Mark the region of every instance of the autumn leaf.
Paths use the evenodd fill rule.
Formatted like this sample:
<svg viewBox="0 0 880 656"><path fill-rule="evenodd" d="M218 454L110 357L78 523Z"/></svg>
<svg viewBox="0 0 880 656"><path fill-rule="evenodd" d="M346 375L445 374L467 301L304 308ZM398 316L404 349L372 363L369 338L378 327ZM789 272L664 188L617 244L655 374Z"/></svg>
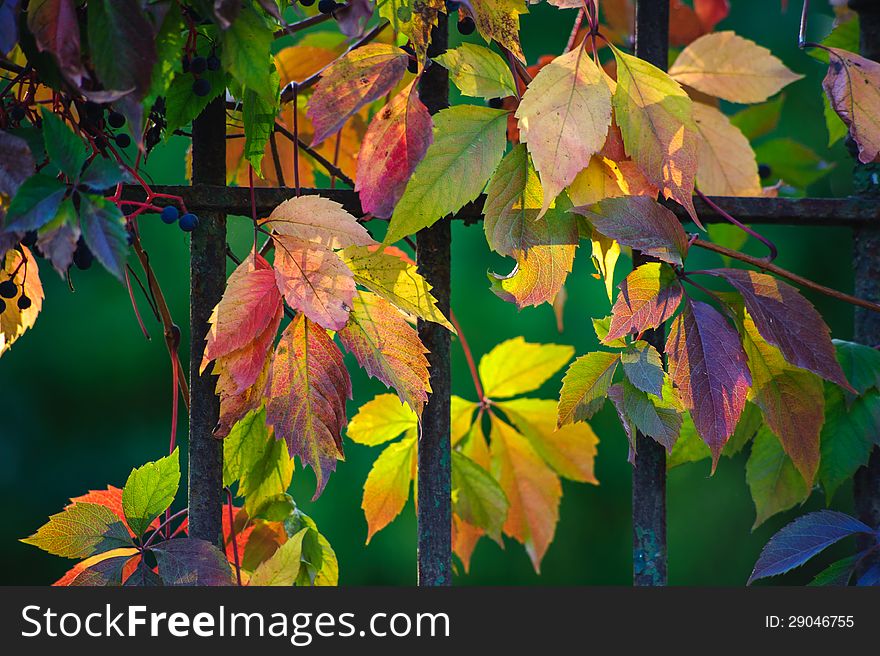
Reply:
<svg viewBox="0 0 880 656"><path fill-rule="evenodd" d="M718 110L702 103L696 102L693 106L693 114L698 136L698 164L696 176L697 183L704 194L716 196L759 196L763 193L754 152L749 142L738 128L733 125L727 117Z"/></svg>
<svg viewBox="0 0 880 656"><path fill-rule="evenodd" d="M54 555L70 558L85 558L114 549L132 547L132 542L128 529L113 511L101 505L90 503L75 503L68 506L61 512L49 517L49 521L37 530L35 534L20 541L35 546Z"/></svg>
<svg viewBox="0 0 880 656"><path fill-rule="evenodd" d="M187 537L160 542L152 547L151 551L155 554L162 583L167 586L209 586L232 585L232 570L223 553L212 543L199 539Z"/></svg>
<svg viewBox="0 0 880 656"><path fill-rule="evenodd" d="M491 442L492 473L498 481L509 502L509 509L503 532L523 543L537 572L554 534L559 515L559 504L562 494L561 484L555 473L548 467L523 436L512 427L491 414L492 425Z"/></svg>
<svg viewBox="0 0 880 656"><path fill-rule="evenodd" d="M516 337L499 344L481 358L479 365L479 374L486 398L506 398L536 390L570 360L574 352L573 347L566 345L528 343L521 337Z"/></svg>
<svg viewBox="0 0 880 656"><path fill-rule="evenodd" d="M313 145L317 145L338 131L349 117L353 115L363 106L387 94L399 83L406 71L408 55L391 44L371 43L352 50L329 66L323 73L309 101L308 115L314 127Z"/></svg>
<svg viewBox="0 0 880 656"><path fill-rule="evenodd" d="M756 510L756 515L753 530L774 515L804 502L810 496L811 488L783 449L773 432L767 427L762 427L753 441L750 455L746 465L746 479Z"/></svg>
<svg viewBox="0 0 880 656"><path fill-rule="evenodd" d="M363 210L381 218L391 217L396 204L404 192L408 181L417 165L423 158L433 139L431 115L419 98L416 85L413 81L390 100L373 118L363 140L359 153L355 188L359 195Z"/></svg>
<svg viewBox="0 0 880 656"><path fill-rule="evenodd" d="M661 70L644 61L613 48L617 64L617 87L613 97L613 106L627 152L638 165L644 174L661 192L665 198L672 198L686 209L693 220L699 225L692 199L697 163L697 140L692 114L692 102L678 83Z"/></svg>
<svg viewBox="0 0 880 656"><path fill-rule="evenodd" d="M704 93L737 103L749 103L762 102L802 76L791 71L767 49L730 31L723 31L702 36L686 47L678 56L669 71L669 76L679 83L693 88Z"/></svg>
<svg viewBox="0 0 880 656"><path fill-rule="evenodd" d="M664 380L664 371L660 355L654 347L646 342L639 340L620 352L620 362L629 382L641 391L658 397L662 395Z"/></svg>
<svg viewBox="0 0 880 656"><path fill-rule="evenodd" d="M463 95L488 99L509 97L517 94L516 85L509 67L504 60L488 48L470 43L463 43L456 48L448 50L433 60L449 71L450 80L456 85Z"/></svg>
<svg viewBox="0 0 880 656"><path fill-rule="evenodd" d="M320 496L329 476L335 469L337 459L343 457L341 432L346 423L345 403L351 396L351 383L339 349L324 329L300 313L284 330L274 355L267 405L267 423L274 428L276 438L286 440L291 457L297 456L315 471L317 484L314 498Z"/></svg>
<svg viewBox="0 0 880 656"><path fill-rule="evenodd" d="M526 61L521 47L519 33L519 15L529 12L525 0L480 0L471 5L473 9L473 15L478 31L488 42L493 40L503 47L509 50L522 62Z"/></svg>
<svg viewBox="0 0 880 656"><path fill-rule="evenodd" d="M832 107L849 129L850 134L859 148L859 162L868 163L876 160L880 151L880 89L880 64L841 49L831 47L826 49L831 56L828 71L823 81L823 87Z"/></svg>
<svg viewBox="0 0 880 656"><path fill-rule="evenodd" d="M376 243L362 225L337 202L318 195L306 195L292 198L283 202L274 209L268 218L261 222L262 227L273 230L277 235L313 242L329 249L337 249L353 246L368 246Z"/></svg>
<svg viewBox="0 0 880 656"><path fill-rule="evenodd" d="M459 451L451 451L451 485L454 497L453 508L455 514L470 525L482 529L495 541L501 541L501 534L507 515L509 503L504 492L499 484L482 465L475 462Z"/></svg>
<svg viewBox="0 0 880 656"><path fill-rule="evenodd" d="M579 172L588 166L590 159L603 145L611 119L611 92L602 71L592 60L582 46L555 59L541 70L529 85L516 112L521 142L526 143L545 190L541 215L565 187L572 183Z"/></svg>
<svg viewBox="0 0 880 656"><path fill-rule="evenodd" d="M505 111L467 105L459 105L439 111L434 117L434 138L423 159L416 168L394 210L384 243L392 243L433 224L439 219L459 209L479 196L502 157L506 144L505 128L507 115Z"/></svg>
<svg viewBox="0 0 880 656"><path fill-rule="evenodd" d="M615 402L625 415L627 420L639 431L655 440L671 453L679 436L683 420L683 407L668 377L664 380L662 396L647 393L633 385L628 377L618 385L621 392Z"/></svg>
<svg viewBox="0 0 880 656"><path fill-rule="evenodd" d="M728 439L733 433L745 405L751 378L738 334L718 311L706 303L691 300L686 303L683 312L672 321L665 349L669 359L670 373L685 407L690 411L699 436L710 448L713 458L713 470Z"/></svg>
<svg viewBox="0 0 880 656"><path fill-rule="evenodd" d="M397 391L401 401L405 402L420 416L431 390L428 371L427 351L419 338L417 331L393 305L381 297L372 293L359 291L354 299L349 323L338 334L341 342L355 357L368 374L380 380Z"/></svg>
<svg viewBox="0 0 880 656"><path fill-rule="evenodd" d="M374 535L390 523L401 512L409 497L410 485L416 465L416 453L417 435L415 429L409 429L407 437L386 447L374 462L364 486L361 506L368 524L367 545Z"/></svg>
<svg viewBox="0 0 880 656"><path fill-rule="evenodd" d="M672 268L667 264L656 262L650 262L640 266L630 273L619 285L620 291L613 307L610 325L603 342L607 344L628 334L634 333L638 334L650 328L655 328L673 315L678 308L684 291Z"/></svg>
<svg viewBox="0 0 880 656"><path fill-rule="evenodd" d="M815 308L792 286L770 275L742 269L716 269L712 273L723 278L740 293L760 335L769 343L779 348L786 360L793 365L813 372L854 393L836 359L828 328Z"/></svg>
<svg viewBox="0 0 880 656"><path fill-rule="evenodd" d="M338 330L345 326L356 290L352 273L335 252L319 244L298 238L275 234L274 239L276 248L275 263L275 273L278 286L288 305L306 315L311 320L328 329Z"/></svg>
<svg viewBox="0 0 880 656"><path fill-rule="evenodd" d="M624 196L649 196L656 199L658 192L657 188L648 181L635 163L629 160L615 161L604 155L594 155L590 160L589 165L578 173L567 189L568 196L574 206L592 205L608 198Z"/></svg>
<svg viewBox="0 0 880 656"><path fill-rule="evenodd" d="M403 256L403 252L393 247L349 247L341 253L343 260L353 273L355 282L363 286L394 304L398 309L407 314L440 324L454 332L453 326L437 307L437 300L432 294L430 284L418 273L416 265Z"/></svg>
<svg viewBox="0 0 880 656"><path fill-rule="evenodd" d="M605 398L612 381L619 359L618 353L600 352L593 352L579 357L570 365L563 378L557 412L557 426L562 427L569 423L588 420L604 404Z"/></svg>
<svg viewBox="0 0 880 656"><path fill-rule="evenodd" d="M392 440L404 433L418 427L418 417L410 407L393 394L381 394L359 407L357 414L351 420L347 428L347 434L349 438L358 443L368 446L376 446Z"/></svg>
<svg viewBox="0 0 880 656"><path fill-rule="evenodd" d="M591 245L591 260L597 272L592 277L604 280L604 285L609 302L614 302L614 274L621 252L620 243L599 233L595 229L591 229L590 237Z"/></svg>
<svg viewBox="0 0 880 656"><path fill-rule="evenodd" d="M276 550L272 556L260 564L254 571L250 578L249 585L254 586L276 586L287 587L292 586L297 579L301 565L304 538L311 529L303 528L290 537L281 547Z"/></svg>
<svg viewBox="0 0 880 656"><path fill-rule="evenodd" d="M0 356L7 351L20 336L34 325L42 307L44 295L37 264L30 250L22 245L19 249L11 249L0 257L0 272L5 280L10 279L16 284L16 296L9 299L4 298L5 308L0 315ZM32 301L30 306L23 310L17 305L23 294Z"/></svg>
<svg viewBox="0 0 880 656"><path fill-rule="evenodd" d="M626 246L675 265L682 265L688 250L688 238L675 214L661 205L653 198L646 196L626 196L628 197L609 198L589 207L574 208L575 212L584 216L597 232Z"/></svg>
<svg viewBox="0 0 880 656"><path fill-rule="evenodd" d="M83 73L81 60L79 23L74 0L36 0L29 5L27 13L27 27L34 37L38 49L42 52L47 51L54 55L62 72L72 80L76 85L80 84Z"/></svg>

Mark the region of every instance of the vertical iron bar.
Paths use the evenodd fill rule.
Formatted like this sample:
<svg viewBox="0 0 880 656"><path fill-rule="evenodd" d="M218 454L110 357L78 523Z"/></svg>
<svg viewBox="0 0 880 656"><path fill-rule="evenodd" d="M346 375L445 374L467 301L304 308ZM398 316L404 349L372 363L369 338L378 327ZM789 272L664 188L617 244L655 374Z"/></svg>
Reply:
<svg viewBox="0 0 880 656"><path fill-rule="evenodd" d="M632 474L633 570L633 586L664 586L667 582L666 487L666 454L664 448L654 440L639 432L636 436L636 456ZM635 55L666 71L668 58L669 0L637 0L635 12ZM662 354L664 343L664 330L663 326L645 333L644 339L657 348ZM638 252L633 252L633 262L634 268L652 260Z"/></svg>
<svg viewBox="0 0 880 656"><path fill-rule="evenodd" d="M421 435L418 446L418 583L421 587L451 585L451 524L450 402L451 390L450 333L439 324L418 320L418 333L429 354L432 392L422 415ZM416 257L419 271L431 285L441 311L448 317L450 308L451 224L448 216L417 233ZM448 71L439 65L433 65L426 70L419 84L420 98L432 114L448 106ZM435 57L448 49L448 23L444 14L440 14L439 25L433 29L428 56Z"/></svg>
<svg viewBox="0 0 880 656"><path fill-rule="evenodd" d="M855 228L853 234L854 295L880 303L880 226ZM856 510L860 519L872 527L880 527L880 447L875 446L871 454L868 465L860 468L854 476L854 493ZM860 49L862 55L875 61L880 61L880 4L874 0L851 0L850 7L859 13L860 23ZM855 341L871 346L880 346L880 315L858 307L855 311L854 336ZM880 166L876 163L864 165L857 162L854 172L855 192L860 196L873 198L880 202ZM864 563L863 568L880 561L880 556L876 555ZM869 547L870 540L867 536L860 540L859 549ZM879 436L873 436L876 443Z"/></svg>
<svg viewBox="0 0 880 656"><path fill-rule="evenodd" d="M222 295L225 284L226 216L221 212L205 212L200 218L200 225L191 234L190 289L190 325L191 329L189 443L188 523L190 536L219 544L222 532L222 442L214 438L212 433L219 419L219 400L215 393L215 379L208 369L203 375L198 372L203 355L210 314ZM192 184L226 185L225 140L226 129L225 96L221 93L193 123L192 152Z"/></svg>

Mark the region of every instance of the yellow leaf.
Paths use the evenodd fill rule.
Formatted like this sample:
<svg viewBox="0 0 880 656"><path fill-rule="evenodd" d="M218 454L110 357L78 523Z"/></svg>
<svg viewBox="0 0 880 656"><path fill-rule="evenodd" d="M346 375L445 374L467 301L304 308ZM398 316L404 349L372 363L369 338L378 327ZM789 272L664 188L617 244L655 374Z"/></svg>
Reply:
<svg viewBox="0 0 880 656"><path fill-rule="evenodd" d="M604 281L606 292L610 302L614 299L614 273L621 251L619 244L614 240L606 237L597 232L593 229L591 234L592 254L592 258L597 271L597 277L601 277Z"/></svg>
<svg viewBox="0 0 880 656"><path fill-rule="evenodd" d="M280 82L282 87L293 82L301 82L318 72L333 62L343 51L343 47L332 49L321 47L305 45L293 45L279 51L275 57L276 67L280 77Z"/></svg>
<svg viewBox="0 0 880 656"><path fill-rule="evenodd" d="M347 428L348 437L357 443L369 446L375 446L393 440L401 434L418 427L418 418L411 408L400 400L395 394L379 394L374 398L360 407L357 413L351 420Z"/></svg>
<svg viewBox="0 0 880 656"><path fill-rule="evenodd" d="M606 198L630 195L645 195L656 197L658 190L644 176L633 161L625 160L617 162L609 158L596 155L591 158L589 166L578 173L567 190L569 198L574 206L592 205Z"/></svg>
<svg viewBox="0 0 880 656"><path fill-rule="evenodd" d="M454 328L438 308L437 301L431 293L431 286L417 271L416 265L396 254L401 251L393 248L381 250L370 247L349 247L342 252L342 257L353 273L356 282L389 301L404 312L441 325L454 332Z"/></svg>
<svg viewBox="0 0 880 656"><path fill-rule="evenodd" d="M11 249L0 257L0 274L3 280L11 279L16 285L16 295L12 298L2 300L6 307L0 315L0 357L26 331L33 326L41 309L44 295L37 264L29 249L23 245L20 252L16 249ZM27 296L31 302L30 306L22 311L17 304L22 295Z"/></svg>
<svg viewBox="0 0 880 656"><path fill-rule="evenodd" d="M613 97L615 117L621 131L627 154L633 159L650 182L659 188L665 198L672 198L686 209L694 221L698 223L692 199L697 162L697 137L692 115L692 101L678 83L661 70L647 62L622 52L612 46L617 63L617 89Z"/></svg>
<svg viewBox="0 0 880 656"><path fill-rule="evenodd" d="M697 182L702 192L708 195L719 196L762 196L762 189L755 155L749 142L738 128L733 125L725 115L713 107L700 103L693 103L693 113L698 135L698 157Z"/></svg>
<svg viewBox="0 0 880 656"><path fill-rule="evenodd" d="M452 395L451 400L451 443L454 446L466 436L474 424L474 411L479 407L477 403Z"/></svg>
<svg viewBox="0 0 880 656"><path fill-rule="evenodd" d="M585 421L569 424L557 429L557 404L552 400L524 398L499 403L498 406L529 441L536 451L559 475L572 480L599 485L594 473L594 464L599 439L591 427Z"/></svg>
<svg viewBox="0 0 880 656"><path fill-rule="evenodd" d="M505 493L510 504L503 532L523 543L536 571L540 571L540 563L553 537L559 514L559 504L562 494L561 483L556 474L547 466L527 440L512 427L492 414L491 419L491 443L492 471Z"/></svg>
<svg viewBox="0 0 880 656"><path fill-rule="evenodd" d="M415 465L417 436L413 432L405 438L387 447L376 459L364 485L362 506L368 525L367 543L379 531L392 521L402 510L408 498L413 469Z"/></svg>
<svg viewBox="0 0 880 656"><path fill-rule="evenodd" d="M738 103L748 103L763 102L786 86L802 77L789 69L767 49L730 31L723 31L705 35L697 39L682 51L670 69L669 75L678 82L710 95Z"/></svg>
<svg viewBox="0 0 880 656"><path fill-rule="evenodd" d="M521 141L527 144L544 189L542 215L561 191L573 181L579 172L588 166L590 159L604 144L611 119L611 92L603 79L605 74L592 60L583 47L578 47L554 60L542 68L529 85L516 112Z"/></svg>
<svg viewBox="0 0 880 656"><path fill-rule="evenodd" d="M574 354L574 348L568 345L528 343L521 337L516 337L499 344L481 358L479 365L479 376L483 384L484 394L489 398L505 398L536 390L568 362Z"/></svg>
<svg viewBox="0 0 880 656"><path fill-rule="evenodd" d="M306 195L293 198L283 202L274 209L268 218L261 222L262 227L273 230L276 234L316 243L328 248L337 249L352 246L368 246L376 243L358 220L346 211L341 204L318 195Z"/></svg>
<svg viewBox="0 0 880 656"><path fill-rule="evenodd" d="M298 576L302 560L302 542L309 528L303 528L277 549L271 557L259 565L250 577L249 586L271 586L288 587L293 585Z"/></svg>
<svg viewBox="0 0 880 656"><path fill-rule="evenodd" d="M482 36L488 41L494 40L499 44L512 52L520 61L525 62L525 57L522 51L519 34L519 15L528 12L525 0L481 0L473 3L474 17L477 28Z"/></svg>

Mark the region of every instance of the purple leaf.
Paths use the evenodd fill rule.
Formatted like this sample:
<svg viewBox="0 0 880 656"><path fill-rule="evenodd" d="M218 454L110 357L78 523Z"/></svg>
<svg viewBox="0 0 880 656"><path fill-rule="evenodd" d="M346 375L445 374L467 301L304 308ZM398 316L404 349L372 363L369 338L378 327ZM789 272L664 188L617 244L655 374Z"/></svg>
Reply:
<svg viewBox="0 0 880 656"><path fill-rule="evenodd" d="M719 312L708 304L697 301L687 301L683 312L672 323L666 346L671 374L685 407L691 412L697 432L712 452L714 468L725 444L734 431L745 404L751 381L746 358L737 333Z"/></svg>
<svg viewBox="0 0 880 656"><path fill-rule="evenodd" d="M799 518L776 533L765 546L749 579L749 583L758 579L781 574L801 565L829 546L848 536L858 533L873 533L869 527L857 519L836 511L826 510L812 513Z"/></svg>
<svg viewBox="0 0 880 656"><path fill-rule="evenodd" d="M18 41L18 15L20 7L20 0L6 0L0 3L0 54L5 55L11 51Z"/></svg>
<svg viewBox="0 0 880 656"><path fill-rule="evenodd" d="M334 12L334 16L339 26L340 31L348 37L353 38L360 37L363 33L367 23L373 14L374 8L374 4L373 0L349 0L349 2L339 9Z"/></svg>
<svg viewBox="0 0 880 656"><path fill-rule="evenodd" d="M132 555L124 555L122 556L114 556L98 562L86 568L81 572L70 582L69 586L120 586L122 582L123 569L125 565L132 557Z"/></svg>
<svg viewBox="0 0 880 656"><path fill-rule="evenodd" d="M880 586L880 563L875 563L864 572L857 581L856 585L860 587L876 586Z"/></svg>
<svg viewBox="0 0 880 656"><path fill-rule="evenodd" d="M122 214L117 206L105 198L88 194L81 194L79 213L83 238L98 261L111 273L121 280L128 250L127 235Z"/></svg>
<svg viewBox="0 0 880 656"><path fill-rule="evenodd" d="M217 547L206 541L193 538L180 538L162 542L151 548L157 559L160 578L164 585L179 586L223 586L232 584L232 578L229 564L224 555Z"/></svg>
<svg viewBox="0 0 880 656"><path fill-rule="evenodd" d="M652 262L640 266L628 275L619 285L620 290L612 310L612 315L607 335L602 341L607 344L630 333L639 333L649 328L654 328L673 315L679 306L682 296L683 290L672 268L666 264Z"/></svg>
<svg viewBox="0 0 880 656"><path fill-rule="evenodd" d="M588 207L574 207L573 211L582 215L589 221L597 232L622 244L674 265L681 265L688 251L688 238L675 214L652 198L647 196L624 196L626 197L607 198L598 203Z"/></svg>
<svg viewBox="0 0 880 656"><path fill-rule="evenodd" d="M34 173L35 165L31 151L26 141L19 137L0 130L0 194L11 197L15 194L24 181Z"/></svg>
<svg viewBox="0 0 880 656"><path fill-rule="evenodd" d="M710 272L723 278L740 293L760 335L768 342L778 347L787 361L794 366L809 370L854 393L837 360L828 328L815 308L792 286L770 275L742 269L718 269Z"/></svg>
<svg viewBox="0 0 880 656"><path fill-rule="evenodd" d="M152 79L153 67L157 58L155 39L153 28L142 9L140 0L93 0L88 6L88 37L91 59L97 75L107 90L134 90L138 99L143 98L149 90Z"/></svg>
<svg viewBox="0 0 880 656"><path fill-rule="evenodd" d="M41 52L48 51L54 55L62 72L78 86L82 80L83 71L81 63L80 40L80 33L74 0L31 0L27 13L27 25L34 37L38 48ZM149 36L152 40L152 30Z"/></svg>

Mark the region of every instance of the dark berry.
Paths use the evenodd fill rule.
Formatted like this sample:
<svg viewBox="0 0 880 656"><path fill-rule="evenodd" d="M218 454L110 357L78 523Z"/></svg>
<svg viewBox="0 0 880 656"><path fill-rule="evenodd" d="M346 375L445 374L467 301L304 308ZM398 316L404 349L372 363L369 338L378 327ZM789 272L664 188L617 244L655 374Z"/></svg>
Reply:
<svg viewBox="0 0 880 656"><path fill-rule="evenodd" d="M85 270L91 267L94 257L90 250L81 237L79 240L73 256L73 262L76 267L81 270Z"/></svg>
<svg viewBox="0 0 880 656"><path fill-rule="evenodd" d="M8 279L0 283L0 297L8 299L14 298L18 293L18 287L12 279Z"/></svg>
<svg viewBox="0 0 880 656"><path fill-rule="evenodd" d="M116 135L115 140L116 144L121 148L127 148L131 143L131 139L129 135L125 133L120 134Z"/></svg>
<svg viewBox="0 0 880 656"><path fill-rule="evenodd" d="M220 69L221 65L221 60L215 55L213 54L208 57L206 61L207 65L207 69L211 71L216 71Z"/></svg>
<svg viewBox="0 0 880 656"><path fill-rule="evenodd" d="M200 75L207 70L207 59L203 56L197 56L192 59L190 66L190 72L196 75Z"/></svg>
<svg viewBox="0 0 880 656"><path fill-rule="evenodd" d="M38 235L36 231L27 231L20 241L22 245L28 248L32 248L36 243Z"/></svg>
<svg viewBox="0 0 880 656"><path fill-rule="evenodd" d="M466 16L458 22L457 25L459 33L463 35L468 35L472 34L475 30L476 26L474 21L470 16Z"/></svg>
<svg viewBox="0 0 880 656"><path fill-rule="evenodd" d="M5 302L1 299L0 300L0 314L4 314L2 313L5 312L6 306Z"/></svg>
<svg viewBox="0 0 880 656"><path fill-rule="evenodd" d="M182 69L184 73L189 72L191 63L189 56L184 56L182 59Z"/></svg>
<svg viewBox="0 0 880 656"><path fill-rule="evenodd" d="M416 59L412 58L408 58L407 71L413 74L418 74L418 63Z"/></svg>
<svg viewBox="0 0 880 656"><path fill-rule="evenodd" d="M22 294L17 301L17 305L19 309L23 311L28 309L32 304L31 300L26 295Z"/></svg>
<svg viewBox="0 0 880 656"><path fill-rule="evenodd" d="M772 170L770 166L766 164L759 164L758 169L759 176L761 179L765 179L769 178L772 174Z"/></svg>
<svg viewBox="0 0 880 656"><path fill-rule="evenodd" d="M176 222L179 218L179 213L178 208L172 205L168 205L163 208L161 214L161 220L166 224L172 224Z"/></svg>
<svg viewBox="0 0 880 656"><path fill-rule="evenodd" d="M447 14L453 13L459 9L460 3L456 1L450 0L446 0L446 6Z"/></svg>
<svg viewBox="0 0 880 656"><path fill-rule="evenodd" d="M299 0L299 4L303 6L310 6L314 5L315 1L316 0Z"/></svg>
<svg viewBox="0 0 880 656"><path fill-rule="evenodd" d="M111 111L108 116L107 121L111 128L118 129L122 128L126 124L126 119L124 115L120 113L115 111Z"/></svg>
<svg viewBox="0 0 880 656"><path fill-rule="evenodd" d="M10 108L9 115L12 120L18 122L22 121L25 118L26 114L25 108L22 105L16 104Z"/></svg>
<svg viewBox="0 0 880 656"><path fill-rule="evenodd" d="M853 137L849 133L844 142L846 148L851 157L855 158L859 158L859 146Z"/></svg>
<svg viewBox="0 0 880 656"><path fill-rule="evenodd" d="M191 232L197 228L199 223L199 219L195 214L191 213L187 213L180 217L179 223L180 229L186 232Z"/></svg>
<svg viewBox="0 0 880 656"><path fill-rule="evenodd" d="M488 106L495 109L502 109L503 105L503 99L498 97L494 98L490 98L488 102Z"/></svg>
<svg viewBox="0 0 880 656"><path fill-rule="evenodd" d="M192 90L194 95L202 97L208 95L211 89L211 84L206 78L200 78L195 80L192 86Z"/></svg>
<svg viewBox="0 0 880 656"><path fill-rule="evenodd" d="M103 108L98 104L90 101L85 103L85 113L87 118L95 124L103 118Z"/></svg>
<svg viewBox="0 0 880 656"><path fill-rule="evenodd" d="M318 9L320 13L325 14L329 14L336 10L337 6L336 0L319 0L318 5Z"/></svg>

